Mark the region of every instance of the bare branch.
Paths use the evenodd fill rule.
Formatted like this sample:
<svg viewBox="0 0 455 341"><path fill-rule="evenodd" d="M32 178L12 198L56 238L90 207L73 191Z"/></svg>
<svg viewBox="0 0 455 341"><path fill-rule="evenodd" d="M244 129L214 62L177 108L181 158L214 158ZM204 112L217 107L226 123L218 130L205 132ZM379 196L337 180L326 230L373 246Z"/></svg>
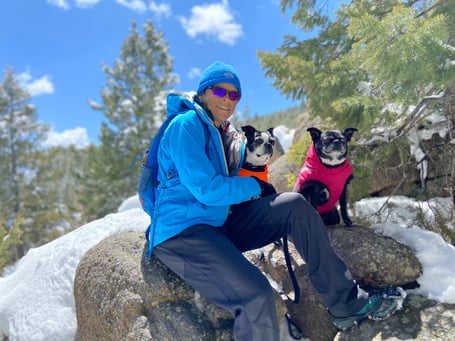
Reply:
<svg viewBox="0 0 455 341"><path fill-rule="evenodd" d="M397 130L397 137L404 136L423 115L427 106L428 102L437 102L444 99L446 92L441 90L435 95L429 95L425 96L408 116L405 121L403 125ZM429 93L432 91L430 89Z"/></svg>

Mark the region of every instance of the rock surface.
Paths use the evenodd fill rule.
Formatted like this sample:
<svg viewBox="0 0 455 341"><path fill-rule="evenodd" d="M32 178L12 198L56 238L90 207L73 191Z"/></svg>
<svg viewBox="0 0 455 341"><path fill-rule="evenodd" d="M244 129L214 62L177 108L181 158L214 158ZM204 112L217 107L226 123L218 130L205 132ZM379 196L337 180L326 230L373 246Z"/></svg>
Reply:
<svg viewBox="0 0 455 341"><path fill-rule="evenodd" d="M208 302L153 256L150 260L145 256L146 248L143 233L129 232L113 236L101 242L86 253L79 263L75 276L74 291L79 339L88 341L101 340L196 340L231 340L232 318L230 314ZM284 316L285 304L277 294L277 310Z"/></svg>
<svg viewBox="0 0 455 341"><path fill-rule="evenodd" d="M142 233L129 232L116 235L104 240L87 252L81 260L76 272L74 287L79 340L204 340L232 340L232 317L225 311L208 302L154 257L150 260L145 257L145 241ZM277 291L276 302L280 318L288 311L294 320L304 331L305 336L313 340L446 340L455 339L455 306L436 302L420 296L410 294L406 300L403 309L386 321L378 322L365 321L358 327L345 332L338 332L331 323L321 300L309 282L306 272L306 266L290 243L290 247L301 293L301 301L297 304L280 298L278 290L292 296L293 287L288 275L281 246L272 244L262 249L248 252L244 255L267 273ZM413 282L421 274L421 267L411 250L389 238L379 236L367 228L355 227L351 229L336 227L329 229L329 235L336 250L345 260L357 280L374 287L385 283L402 284ZM354 246L356 255L351 255Z"/></svg>

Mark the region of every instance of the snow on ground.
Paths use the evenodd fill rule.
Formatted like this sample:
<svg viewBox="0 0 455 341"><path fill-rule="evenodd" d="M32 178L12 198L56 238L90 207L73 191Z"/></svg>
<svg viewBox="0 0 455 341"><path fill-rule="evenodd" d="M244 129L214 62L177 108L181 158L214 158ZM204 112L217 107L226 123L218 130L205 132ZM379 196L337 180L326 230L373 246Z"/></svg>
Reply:
<svg viewBox="0 0 455 341"><path fill-rule="evenodd" d="M77 266L83 255L92 247L105 238L124 231L144 231L149 223L149 218L139 207L115 214L110 214L103 218L89 223L57 239L37 248L31 250L15 265L15 270L6 277L0 279L0 339L6 335L10 341L30 341L34 340L51 341L73 340L77 329L73 291L73 283Z"/></svg>

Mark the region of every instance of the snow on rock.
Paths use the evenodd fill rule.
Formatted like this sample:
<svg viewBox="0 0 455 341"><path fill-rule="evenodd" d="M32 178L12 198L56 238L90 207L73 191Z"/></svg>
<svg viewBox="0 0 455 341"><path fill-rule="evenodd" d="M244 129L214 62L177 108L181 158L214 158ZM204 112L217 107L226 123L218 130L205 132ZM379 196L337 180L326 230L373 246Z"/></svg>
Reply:
<svg viewBox="0 0 455 341"><path fill-rule="evenodd" d="M105 238L124 231L144 231L149 223L149 217L140 209L135 208L119 213L108 215L102 219L91 222L57 239L39 247L31 250L16 264L15 269L9 276L0 279L0 337L7 336L9 340L42 340L50 341L73 340L77 329L76 320L75 304L73 294L73 284L76 268L83 255L92 247Z"/></svg>

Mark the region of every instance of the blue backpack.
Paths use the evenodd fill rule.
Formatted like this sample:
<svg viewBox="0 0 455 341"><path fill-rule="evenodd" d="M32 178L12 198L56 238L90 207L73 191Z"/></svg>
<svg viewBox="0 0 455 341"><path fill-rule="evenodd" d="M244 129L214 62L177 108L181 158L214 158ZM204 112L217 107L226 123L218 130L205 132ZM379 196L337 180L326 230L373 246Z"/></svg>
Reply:
<svg viewBox="0 0 455 341"><path fill-rule="evenodd" d="M156 190L159 183L157 179L158 165L157 155L159 146L163 135L175 115L173 116L168 116L167 118L160 127L157 133L151 141L149 149L145 152L145 160L141 166L141 173L138 186L138 193L140 202L145 212L152 216L154 209L156 198Z"/></svg>

